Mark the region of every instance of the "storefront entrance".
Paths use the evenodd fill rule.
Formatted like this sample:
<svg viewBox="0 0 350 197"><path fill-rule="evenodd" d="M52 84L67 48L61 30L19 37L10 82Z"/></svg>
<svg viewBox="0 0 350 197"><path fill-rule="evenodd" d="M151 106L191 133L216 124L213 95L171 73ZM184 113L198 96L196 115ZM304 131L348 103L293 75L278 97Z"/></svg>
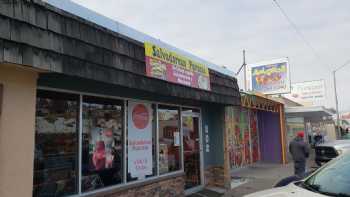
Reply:
<svg viewBox="0 0 350 197"><path fill-rule="evenodd" d="M201 151L200 146L201 148L200 129L200 118L199 114L195 113L184 113L182 116L183 143L184 145L184 170L186 175L185 184L185 189L190 193L195 190L199 189L202 185L202 178L201 155Z"/></svg>

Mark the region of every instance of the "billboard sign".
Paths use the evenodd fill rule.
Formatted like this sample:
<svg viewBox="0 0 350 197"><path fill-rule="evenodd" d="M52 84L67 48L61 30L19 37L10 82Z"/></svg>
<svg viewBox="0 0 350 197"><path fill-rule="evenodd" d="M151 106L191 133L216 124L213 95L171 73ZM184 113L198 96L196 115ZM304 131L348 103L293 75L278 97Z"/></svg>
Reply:
<svg viewBox="0 0 350 197"><path fill-rule="evenodd" d="M146 72L147 76L152 77L187 86L201 89L206 90L210 90L210 85L209 70L207 66L192 60L167 49L158 46L148 42L144 42L145 50Z"/></svg>
<svg viewBox="0 0 350 197"><path fill-rule="evenodd" d="M281 94L290 92L290 79L288 59L284 57L283 59L279 59L271 61L247 65L247 84L250 91L259 92L265 94Z"/></svg>
<svg viewBox="0 0 350 197"><path fill-rule="evenodd" d="M323 80L317 80L313 81L309 81L297 83L293 83L291 89L291 93L289 94L283 95L287 98L304 106L325 106L326 98L325 81Z"/></svg>

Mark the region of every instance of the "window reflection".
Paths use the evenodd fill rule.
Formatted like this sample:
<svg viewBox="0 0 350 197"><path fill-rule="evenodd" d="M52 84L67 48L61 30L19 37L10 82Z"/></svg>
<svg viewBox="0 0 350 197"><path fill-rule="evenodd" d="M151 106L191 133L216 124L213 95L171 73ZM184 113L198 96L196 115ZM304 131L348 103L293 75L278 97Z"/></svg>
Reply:
<svg viewBox="0 0 350 197"><path fill-rule="evenodd" d="M78 96L67 94L50 92L48 91L39 91L37 95L36 114L35 147L33 196L37 197L56 196L67 196L77 193L77 185L78 137Z"/></svg>
<svg viewBox="0 0 350 197"><path fill-rule="evenodd" d="M89 191L121 183L123 179L123 132L123 101L91 97L83 97L83 131L82 164L82 191Z"/></svg>
<svg viewBox="0 0 350 197"><path fill-rule="evenodd" d="M180 144L179 111L177 107L164 106L160 105L158 109L159 131L159 174L163 174L174 171L180 170Z"/></svg>

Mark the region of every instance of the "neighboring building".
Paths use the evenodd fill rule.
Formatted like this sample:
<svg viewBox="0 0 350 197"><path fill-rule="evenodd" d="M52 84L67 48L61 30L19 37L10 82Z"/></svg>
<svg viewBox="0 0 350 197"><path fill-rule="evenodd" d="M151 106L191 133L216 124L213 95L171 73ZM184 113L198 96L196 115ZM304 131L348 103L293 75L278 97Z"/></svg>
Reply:
<svg viewBox="0 0 350 197"><path fill-rule="evenodd" d="M286 103L286 112L288 131L288 142L294 137L296 132L300 130L304 130L309 134L305 136L309 138L308 142L313 143L313 134L320 133L330 140L332 139L336 139L335 127L331 117L334 112L324 107L326 102L326 86L324 80L315 80L313 81L308 81L297 83L292 83L291 93L283 95L283 97L279 97ZM292 101L300 105L299 106L290 102Z"/></svg>
<svg viewBox="0 0 350 197"><path fill-rule="evenodd" d="M251 93L241 93L241 106L227 107L225 111L225 126L226 144L227 150L225 162L227 171L225 171L226 177L235 177L235 173L237 169L249 166L257 162L268 163L286 163L285 128L284 107L283 103L277 101L262 95L259 95ZM236 180L233 178L231 186L234 187Z"/></svg>
<svg viewBox="0 0 350 197"><path fill-rule="evenodd" d="M225 186L224 171L226 158L225 115L228 109L241 105L239 89L236 80L229 71L193 56L66 0L51 0L47 1L33 0L2 1L0 8L0 191L0 197L85 196L182 196L186 193L194 192L206 186ZM165 61L153 60L144 47L152 44L171 56L165 54L159 56ZM178 67L185 61L191 61L191 67L185 72ZM276 161L281 162L281 154L278 150L273 157ZM278 122L280 115L274 114L270 118ZM177 71L176 75L167 71L168 67ZM149 70L150 60L157 69ZM273 132L279 135L278 128L273 128ZM267 111L277 109L263 108Z"/></svg>
<svg viewBox="0 0 350 197"><path fill-rule="evenodd" d="M306 133L305 137L305 141L311 144L315 143L313 138L315 134L320 134L324 136L324 140L333 140L337 139L337 134L335 125L332 117L335 113L333 111L322 106L303 106L300 104L292 101L285 97L278 97L277 99L281 101L281 102L285 104L285 111L287 131L286 135L287 135L286 141L287 145L294 139L298 131L303 131Z"/></svg>
<svg viewBox="0 0 350 197"><path fill-rule="evenodd" d="M315 143L314 142L314 135L318 133L324 136L324 140L333 140L337 139L337 134L335 124L332 118L334 111L323 106L303 106L303 105L283 96L274 96L273 99L278 101L284 104L285 113L286 129L286 147L295 138L298 131L304 131L306 135L305 136L305 141L311 144ZM291 156L289 153L287 156L288 160L291 160ZM312 99L308 98L310 102L307 103L311 103ZM318 101L319 97L315 100Z"/></svg>
<svg viewBox="0 0 350 197"><path fill-rule="evenodd" d="M300 119L300 123L304 122L304 129L307 135L305 136L309 138L308 140L311 144L313 141L313 137L315 133L319 133L324 136L326 141L329 140L334 140L337 138L336 133L335 126L334 122L332 118L332 112L324 107L319 107L292 107L286 108L286 113L287 121L288 123L288 119L294 119L292 120ZM292 136L298 130L293 130L288 136Z"/></svg>

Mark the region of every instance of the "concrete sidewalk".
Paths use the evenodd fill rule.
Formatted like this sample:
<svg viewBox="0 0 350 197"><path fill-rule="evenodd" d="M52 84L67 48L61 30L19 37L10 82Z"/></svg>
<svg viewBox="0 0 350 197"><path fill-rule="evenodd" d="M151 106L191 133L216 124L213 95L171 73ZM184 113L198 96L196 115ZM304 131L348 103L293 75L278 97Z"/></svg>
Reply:
<svg viewBox="0 0 350 197"><path fill-rule="evenodd" d="M248 167L233 172L233 178L237 179L241 178L247 182L233 189L226 192L224 196L227 197L240 197L244 195L271 188L279 181L283 178L290 176L294 174L294 167L292 162L284 165L280 164L270 164L258 163ZM313 161L313 153L307 164L307 169L311 169L311 168L315 167L315 163Z"/></svg>
<svg viewBox="0 0 350 197"><path fill-rule="evenodd" d="M284 178L290 176L294 174L294 169L293 162L284 165L280 164L275 164L257 163L245 168L239 169L232 172L233 183L235 183L231 185L239 185L233 189L226 191L224 195L208 190L204 190L193 195L190 197L216 197L220 196L229 197L240 197L244 195L271 188L279 181ZM314 162L314 151L312 150L309 158L307 164L307 169L315 168L316 164Z"/></svg>
<svg viewBox="0 0 350 197"><path fill-rule="evenodd" d="M280 165L274 164L260 164L258 163L246 168L238 170L232 174L236 180L240 178L245 181L245 183L229 191L223 196L227 197L240 197L246 194L249 194L258 191L271 188L280 180L293 174L293 164Z"/></svg>

